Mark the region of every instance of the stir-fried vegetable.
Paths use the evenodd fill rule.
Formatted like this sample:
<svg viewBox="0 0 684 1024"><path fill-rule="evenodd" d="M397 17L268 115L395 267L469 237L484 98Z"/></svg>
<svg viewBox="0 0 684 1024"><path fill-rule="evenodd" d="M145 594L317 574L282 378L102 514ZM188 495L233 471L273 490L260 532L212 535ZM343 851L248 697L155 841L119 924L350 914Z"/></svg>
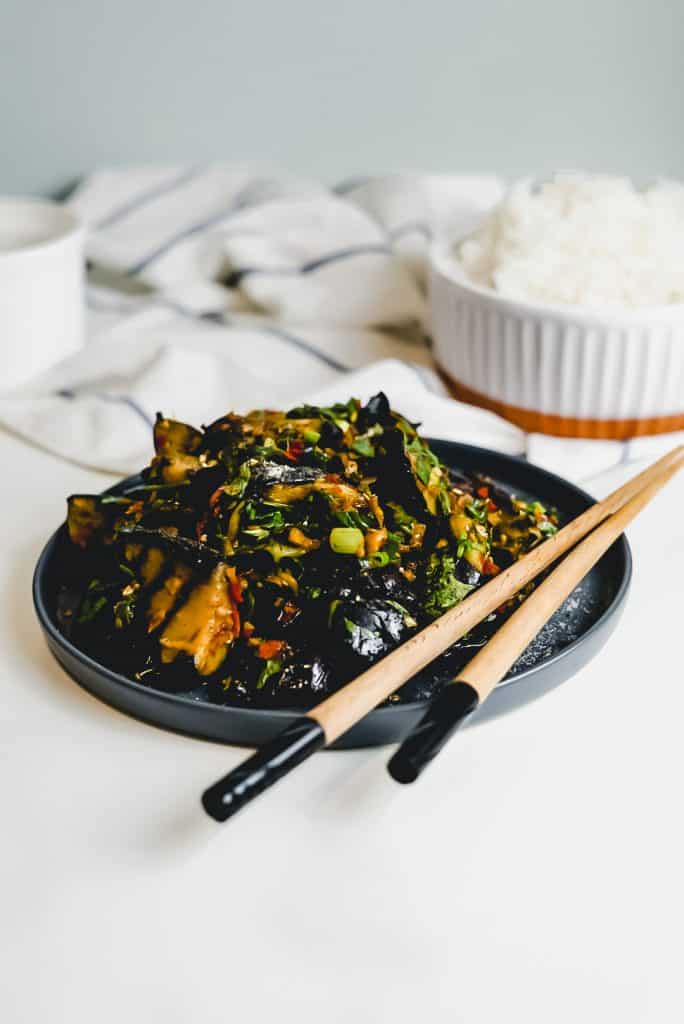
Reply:
<svg viewBox="0 0 684 1024"><path fill-rule="evenodd" d="M304 705L335 688L408 637L414 630L459 603L476 587L557 529L556 516L539 503L516 499L485 478L455 480L413 425L392 409L382 393L363 406L356 400L324 408L305 406L287 412L255 411L244 417L232 413L201 430L159 417L154 429L155 454L141 481L117 495L76 495L69 499L67 527L82 580L78 601L67 615L75 638L139 680L159 688L194 690L201 685L212 700Z"/></svg>

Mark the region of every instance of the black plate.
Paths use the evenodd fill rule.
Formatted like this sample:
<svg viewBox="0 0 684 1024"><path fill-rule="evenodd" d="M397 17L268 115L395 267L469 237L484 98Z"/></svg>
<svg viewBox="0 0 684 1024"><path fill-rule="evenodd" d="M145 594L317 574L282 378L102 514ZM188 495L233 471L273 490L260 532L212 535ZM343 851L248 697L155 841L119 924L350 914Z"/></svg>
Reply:
<svg viewBox="0 0 684 1024"><path fill-rule="evenodd" d="M75 647L58 629L55 600L61 583L60 564L69 548L64 524L51 538L37 562L33 586L35 608L51 652L70 675L87 690L109 704L144 721L195 737L236 744L255 745L263 743L300 715L298 711L221 706L183 694L170 694L148 688L105 667ZM481 719L527 703L568 679L600 650L617 624L629 588L632 561L628 541L623 537L616 542L540 634L474 718ZM573 518L594 502L589 495L563 479L519 459L467 445L434 440L430 443L444 463L457 470L484 472L522 497L535 498L558 509L563 520ZM340 748L371 746L397 741L416 724L426 707L423 701L379 708L369 714L334 745Z"/></svg>

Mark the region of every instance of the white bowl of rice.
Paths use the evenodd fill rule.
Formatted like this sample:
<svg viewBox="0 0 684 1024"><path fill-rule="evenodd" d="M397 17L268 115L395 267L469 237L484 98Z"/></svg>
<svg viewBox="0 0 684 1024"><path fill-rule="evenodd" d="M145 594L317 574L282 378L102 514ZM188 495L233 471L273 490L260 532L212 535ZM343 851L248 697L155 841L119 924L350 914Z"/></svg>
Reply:
<svg viewBox="0 0 684 1024"><path fill-rule="evenodd" d="M491 409L528 430L566 436L619 439L684 429L684 185L665 182L639 192L627 179L560 174L536 190L530 182L520 182L472 235L458 241L440 241L432 252L430 280L432 325L436 362L454 394L460 399Z"/></svg>

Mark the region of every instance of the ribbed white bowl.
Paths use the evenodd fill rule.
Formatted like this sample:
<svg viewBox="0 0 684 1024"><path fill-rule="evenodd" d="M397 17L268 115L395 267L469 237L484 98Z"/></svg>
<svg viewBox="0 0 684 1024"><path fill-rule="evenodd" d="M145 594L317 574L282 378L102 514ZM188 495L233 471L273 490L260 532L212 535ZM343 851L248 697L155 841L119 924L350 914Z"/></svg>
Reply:
<svg viewBox="0 0 684 1024"><path fill-rule="evenodd" d="M619 438L684 429L684 304L631 310L599 309L565 306L545 306L511 300L470 282L446 245L433 249L430 274L431 311L435 358L457 397L491 408L527 429L568 436Z"/></svg>

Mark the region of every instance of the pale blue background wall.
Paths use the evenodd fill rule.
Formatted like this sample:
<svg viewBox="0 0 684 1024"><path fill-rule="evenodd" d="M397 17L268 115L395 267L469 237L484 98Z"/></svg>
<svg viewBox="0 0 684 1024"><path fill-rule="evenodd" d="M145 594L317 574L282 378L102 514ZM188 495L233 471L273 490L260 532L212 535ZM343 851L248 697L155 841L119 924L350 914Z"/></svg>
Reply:
<svg viewBox="0 0 684 1024"><path fill-rule="evenodd" d="M551 0L421 0L337 0L270 0L169 0L153 3L148 0L4 0L0 5L0 191L54 191L93 166L113 163L253 157L334 180L353 173L395 168L498 170L510 175L562 166L625 170L640 176L684 175L683 89L684 81L684 5L677 0L602 0L556 3Z"/></svg>

